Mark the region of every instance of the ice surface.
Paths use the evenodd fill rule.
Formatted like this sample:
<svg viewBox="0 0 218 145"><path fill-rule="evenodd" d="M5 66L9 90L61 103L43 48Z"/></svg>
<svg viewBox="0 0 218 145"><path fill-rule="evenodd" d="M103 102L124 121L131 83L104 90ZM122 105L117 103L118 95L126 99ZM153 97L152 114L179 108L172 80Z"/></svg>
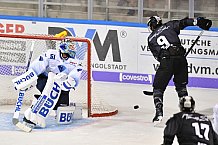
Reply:
<svg viewBox="0 0 218 145"><path fill-rule="evenodd" d="M147 85L121 84L112 84L110 88L110 93L106 93L104 96L105 101L117 107L119 111L117 115L111 117L95 118L83 118L82 120L78 120L69 125L56 125L55 121L53 116L50 116L47 121L47 127L44 129L39 128L35 129L30 133L26 133L19 130L14 126L11 121L13 114L14 106L0 106L0 145L76 145L159 145L162 143L162 139L164 123L159 127L154 127L151 121L153 117L154 113L153 98L143 95L142 90L152 90L151 86ZM212 114L212 108L218 101L218 89L188 88L189 94L193 96L196 102L196 111L204 113L210 117ZM174 113L178 112L178 99L174 87L168 87L165 93L164 102L164 122ZM139 105L139 109L133 109L134 105ZM173 145L178 145L175 140ZM26 106L21 110L25 110ZM24 114L21 111L21 116Z"/></svg>

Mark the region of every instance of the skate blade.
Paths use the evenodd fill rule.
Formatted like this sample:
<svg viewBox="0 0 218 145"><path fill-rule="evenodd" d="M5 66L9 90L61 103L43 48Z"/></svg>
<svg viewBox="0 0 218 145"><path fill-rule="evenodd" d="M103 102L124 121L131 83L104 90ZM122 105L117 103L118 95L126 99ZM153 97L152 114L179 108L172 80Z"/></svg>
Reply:
<svg viewBox="0 0 218 145"><path fill-rule="evenodd" d="M161 128L165 127L165 122L163 122L163 118L164 117L160 116L158 117L158 121L154 121L154 123L153 121L154 127L157 127Z"/></svg>
<svg viewBox="0 0 218 145"><path fill-rule="evenodd" d="M165 123L162 121L154 121L156 122L152 122L154 123L154 127L160 128L164 128L165 127Z"/></svg>

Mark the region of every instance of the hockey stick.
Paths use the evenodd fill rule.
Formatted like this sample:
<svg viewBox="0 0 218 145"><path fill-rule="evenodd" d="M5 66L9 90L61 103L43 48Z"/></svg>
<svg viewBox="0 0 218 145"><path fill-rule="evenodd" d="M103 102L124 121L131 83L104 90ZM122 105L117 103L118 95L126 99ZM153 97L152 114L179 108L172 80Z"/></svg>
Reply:
<svg viewBox="0 0 218 145"><path fill-rule="evenodd" d="M23 96L24 98L25 91L21 91L20 89L18 97L16 104L15 111L12 119L12 123L20 129L26 132L31 132L32 130L33 129L25 125L19 121L19 116L23 101Z"/></svg>
<svg viewBox="0 0 218 145"><path fill-rule="evenodd" d="M202 35L204 32L204 30L202 30L195 40L194 42L185 54L184 56L187 57L187 56L193 48Z"/></svg>
<svg viewBox="0 0 218 145"><path fill-rule="evenodd" d="M186 53L184 55L186 58L187 56L193 48L204 32L204 30L202 30L193 43ZM148 91L144 90L143 93L144 95L151 96L153 95L153 92L152 91Z"/></svg>
<svg viewBox="0 0 218 145"><path fill-rule="evenodd" d="M153 94L153 92L149 91L145 91L144 89L143 94L150 96L154 95Z"/></svg>
<svg viewBox="0 0 218 145"><path fill-rule="evenodd" d="M27 72L32 58L33 50L35 42L36 41L32 41L32 43L31 47L28 61L26 70Z"/></svg>
<svg viewBox="0 0 218 145"><path fill-rule="evenodd" d="M18 96L17 100L14 114L12 119L12 123L20 129L26 132L31 132L32 130L33 129L25 125L19 121L19 117L21 109L23 102L23 98L25 94L25 90L19 90ZM33 50L35 42L36 41L32 41L30 52L27 64L27 66L26 70L27 72L32 58Z"/></svg>

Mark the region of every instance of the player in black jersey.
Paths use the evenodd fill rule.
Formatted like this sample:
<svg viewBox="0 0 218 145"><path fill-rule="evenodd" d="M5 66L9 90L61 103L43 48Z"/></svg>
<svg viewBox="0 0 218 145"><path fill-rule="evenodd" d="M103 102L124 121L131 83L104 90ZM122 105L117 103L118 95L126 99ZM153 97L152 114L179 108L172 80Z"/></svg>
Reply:
<svg viewBox="0 0 218 145"><path fill-rule="evenodd" d="M180 99L180 104L179 104L181 112L175 114L166 122L166 126L164 130L164 138L163 145L172 145L175 136L176 136L178 141L179 145L218 145L218 136L213 129L212 123L211 122L205 115L198 113L194 112L195 104L195 103L194 99L190 96L185 96Z"/></svg>
<svg viewBox="0 0 218 145"><path fill-rule="evenodd" d="M156 110L155 116L153 119L153 123L158 122L162 120L163 116L163 95L166 88L172 76L174 76L173 80L175 85L175 88L177 92L179 97L187 96L188 94L186 87L188 83L188 66L186 58L184 55L185 51L184 47L181 45L179 37L180 31L181 30L188 26L192 26L196 25L205 30L209 30L212 24L211 20L200 17L196 19L185 18L180 20L173 20L163 24L161 18L157 16L151 16L148 21L148 27L152 32L148 38L148 46L151 51L153 55L160 63L158 70L156 72L153 84L153 93L154 103Z"/></svg>

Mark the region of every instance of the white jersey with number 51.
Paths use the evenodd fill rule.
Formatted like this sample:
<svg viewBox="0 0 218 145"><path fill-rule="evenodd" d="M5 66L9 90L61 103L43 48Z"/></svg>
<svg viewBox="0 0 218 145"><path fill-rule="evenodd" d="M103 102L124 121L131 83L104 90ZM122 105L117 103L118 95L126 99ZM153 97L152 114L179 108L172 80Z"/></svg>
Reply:
<svg viewBox="0 0 218 145"><path fill-rule="evenodd" d="M60 50L51 50L53 49L49 50L43 54L41 55L31 63L29 68L34 70L37 75L43 74L47 76L48 72L53 72L57 74L63 72L61 73L65 73L70 77L74 79L76 83L75 87L77 86L79 81L82 70L83 69L79 59L69 57L65 59L62 59Z"/></svg>

